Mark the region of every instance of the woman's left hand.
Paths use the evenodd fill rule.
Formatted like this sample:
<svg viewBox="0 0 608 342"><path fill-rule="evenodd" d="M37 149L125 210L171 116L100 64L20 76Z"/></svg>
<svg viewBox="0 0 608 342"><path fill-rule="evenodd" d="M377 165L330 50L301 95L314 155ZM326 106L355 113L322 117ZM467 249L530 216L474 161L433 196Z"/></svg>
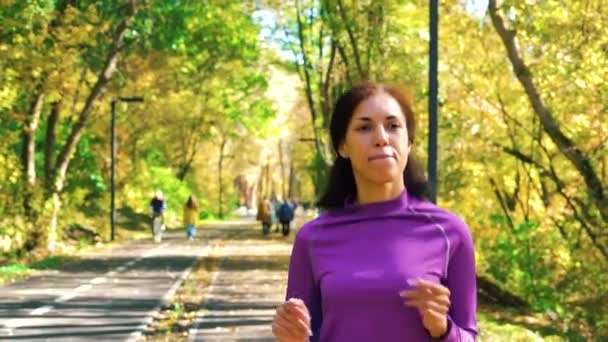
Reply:
<svg viewBox="0 0 608 342"><path fill-rule="evenodd" d="M448 331L448 323L447 314L449 310L450 302L450 292L448 288L442 285L419 279L412 282L413 289L400 292L400 296L405 300L405 304L417 308L421 315L423 324L433 338L437 338L442 336Z"/></svg>

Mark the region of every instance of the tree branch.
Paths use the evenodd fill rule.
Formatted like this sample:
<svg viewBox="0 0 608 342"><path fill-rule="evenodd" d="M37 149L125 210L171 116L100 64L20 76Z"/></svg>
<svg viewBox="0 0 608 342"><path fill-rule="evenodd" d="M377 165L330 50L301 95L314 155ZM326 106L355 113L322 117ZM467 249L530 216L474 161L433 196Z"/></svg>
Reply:
<svg viewBox="0 0 608 342"><path fill-rule="evenodd" d="M355 37L346 14L342 0L338 0L337 3L339 12L346 29L353 51L355 62L359 76L359 79L363 79L363 80L367 79L367 72L363 70L358 46L357 41Z"/></svg>
<svg viewBox="0 0 608 342"><path fill-rule="evenodd" d="M135 15L138 9L135 0L130 2L128 15L120 21L116 28L108 54L103 67L98 76L97 80L85 102L85 104L78 117L57 159L56 164L54 191L60 193L63 189L63 184L71 158L83 133L95 103L105 90L106 86L116 69L116 64L121 52L124 47L124 37L127 31L129 23Z"/></svg>
<svg viewBox="0 0 608 342"><path fill-rule="evenodd" d="M493 189L493 191L495 195L498 200L502 210L504 214L507 219L508 226L511 230L512 232L515 231L515 227L511 216L509 212L509 209L505 199L503 197L502 193L493 177L489 176L488 175L488 180Z"/></svg>
<svg viewBox="0 0 608 342"><path fill-rule="evenodd" d="M574 166L579 173L584 179L587 189L589 195L598 209L604 221L608 221L608 198L604 197L603 184L595 172L591 163L587 156L575 145L573 141L562 132L551 111L544 103L538 90L533 80L531 71L524 62L517 46L515 32L507 29L502 17L499 15L496 0L490 0L488 9L494 27L504 44L515 75L523 87L534 110L541 122L544 130L556 145L560 151Z"/></svg>
<svg viewBox="0 0 608 342"><path fill-rule="evenodd" d="M306 86L305 88L306 96L311 114L313 129L315 140L315 145L317 152L325 161L326 159L321 143L317 126L317 111L311 88L312 83L310 75L310 65L304 43L304 30L302 20L300 13L301 8L299 0L296 0L296 11L299 42L303 60L303 68Z"/></svg>

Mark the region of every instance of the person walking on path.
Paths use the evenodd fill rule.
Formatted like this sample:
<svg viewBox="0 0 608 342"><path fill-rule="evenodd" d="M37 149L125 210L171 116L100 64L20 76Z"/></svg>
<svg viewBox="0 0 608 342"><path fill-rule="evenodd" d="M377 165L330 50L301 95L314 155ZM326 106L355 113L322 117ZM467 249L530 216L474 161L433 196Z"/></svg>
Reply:
<svg viewBox="0 0 608 342"><path fill-rule="evenodd" d="M467 225L456 215L425 200L426 179L412 151L415 134L415 123L410 98L397 88L375 83L365 83L351 89L338 99L330 124L331 140L337 155L331 171L327 189L318 204L324 211L319 217L303 226L296 235L290 260L285 302L277 307L272 329L278 342L303 341L349 342L354 341L475 341L477 334L476 311L476 273L473 241Z"/></svg>
<svg viewBox="0 0 608 342"><path fill-rule="evenodd" d="M164 221L164 212L166 211L167 205L162 191L158 190L155 194L153 198L151 200L149 205L152 213L153 217L160 216Z"/></svg>
<svg viewBox="0 0 608 342"><path fill-rule="evenodd" d="M289 235L290 227L291 223L294 218L294 214L295 210L294 205L287 200L285 200L278 208L278 219L281 225L281 231L283 236Z"/></svg>
<svg viewBox="0 0 608 342"><path fill-rule="evenodd" d="M196 234L196 229L198 222L198 205L196 199L194 195L190 195L187 201L184 206L183 219L183 223L186 229L187 236L188 240L193 240Z"/></svg>
<svg viewBox="0 0 608 342"><path fill-rule="evenodd" d="M164 214L167 208L167 203L162 191L158 190L155 195L150 202L150 208L152 215L152 231L155 242L160 242L162 239L162 233L165 229L165 216Z"/></svg>
<svg viewBox="0 0 608 342"><path fill-rule="evenodd" d="M259 203L257 213L256 219L261 222L262 226L262 231L264 235L269 234L273 222L272 219L272 213L273 209L270 201L266 198L262 198Z"/></svg>

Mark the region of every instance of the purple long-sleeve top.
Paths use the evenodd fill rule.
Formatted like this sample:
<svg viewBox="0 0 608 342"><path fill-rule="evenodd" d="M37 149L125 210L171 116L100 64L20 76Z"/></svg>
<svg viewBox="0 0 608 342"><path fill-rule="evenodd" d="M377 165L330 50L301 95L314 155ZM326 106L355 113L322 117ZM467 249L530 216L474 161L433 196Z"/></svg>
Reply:
<svg viewBox="0 0 608 342"><path fill-rule="evenodd" d="M290 261L286 299L301 298L310 310L313 335L311 341L345 342L368 341L396 342L433 340L422 324L421 316L416 308L407 306L399 295L400 291L409 289L408 280L419 278L442 284L449 288L451 304L448 315L448 331L439 341L474 341L477 335L476 320L476 278L474 248L471 235L466 224L455 215L428 202L415 198L404 191L398 198L386 201L361 205L352 205L325 213L302 227L297 233Z"/></svg>

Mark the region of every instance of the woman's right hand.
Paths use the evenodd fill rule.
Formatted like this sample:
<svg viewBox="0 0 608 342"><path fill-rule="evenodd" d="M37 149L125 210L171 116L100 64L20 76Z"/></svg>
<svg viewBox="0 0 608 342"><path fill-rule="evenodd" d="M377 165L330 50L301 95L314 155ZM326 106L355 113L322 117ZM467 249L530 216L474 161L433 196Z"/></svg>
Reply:
<svg viewBox="0 0 608 342"><path fill-rule="evenodd" d="M276 310L276 314L272 326L272 332L278 342L301 342L308 341L312 333L310 325L311 317L305 304L301 299L293 298L278 306Z"/></svg>

